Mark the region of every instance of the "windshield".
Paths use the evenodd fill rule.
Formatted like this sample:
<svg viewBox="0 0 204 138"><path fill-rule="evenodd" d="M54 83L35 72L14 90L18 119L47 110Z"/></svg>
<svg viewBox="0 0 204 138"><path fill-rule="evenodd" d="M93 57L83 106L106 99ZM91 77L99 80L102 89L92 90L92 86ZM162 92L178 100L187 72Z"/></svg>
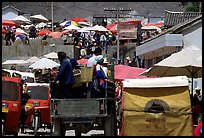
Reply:
<svg viewBox="0 0 204 138"><path fill-rule="evenodd" d="M14 101L18 100L18 90L17 83L8 81L3 81L2 79L2 100L9 100Z"/></svg>
<svg viewBox="0 0 204 138"><path fill-rule="evenodd" d="M48 87L42 86L28 86L28 90L27 91L28 93L31 97L31 99L35 99L48 100Z"/></svg>

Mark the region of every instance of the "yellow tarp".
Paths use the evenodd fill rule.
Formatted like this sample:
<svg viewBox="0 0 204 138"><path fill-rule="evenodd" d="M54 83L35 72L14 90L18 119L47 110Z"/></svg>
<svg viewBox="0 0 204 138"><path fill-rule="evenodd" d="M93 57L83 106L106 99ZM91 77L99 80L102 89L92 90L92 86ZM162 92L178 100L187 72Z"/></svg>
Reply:
<svg viewBox="0 0 204 138"><path fill-rule="evenodd" d="M193 124L191 110L190 98L189 94L188 87L172 87L168 88L124 88L124 110L123 135L126 136L193 136ZM159 103L165 108L165 112L161 112L155 113L147 111L153 103Z"/></svg>

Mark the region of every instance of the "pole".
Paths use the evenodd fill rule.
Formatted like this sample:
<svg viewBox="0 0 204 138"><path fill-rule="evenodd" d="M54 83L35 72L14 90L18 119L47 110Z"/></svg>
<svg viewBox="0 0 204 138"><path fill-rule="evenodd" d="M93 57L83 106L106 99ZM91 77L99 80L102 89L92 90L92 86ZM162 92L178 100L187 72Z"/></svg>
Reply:
<svg viewBox="0 0 204 138"><path fill-rule="evenodd" d="M119 48L120 50L119 41L119 20L118 7L117 10L117 37L118 35L117 40L117 65L119 62Z"/></svg>
<svg viewBox="0 0 204 138"><path fill-rule="evenodd" d="M52 33L54 31L53 24L54 24L53 17L53 2L51 2L51 10L52 22Z"/></svg>

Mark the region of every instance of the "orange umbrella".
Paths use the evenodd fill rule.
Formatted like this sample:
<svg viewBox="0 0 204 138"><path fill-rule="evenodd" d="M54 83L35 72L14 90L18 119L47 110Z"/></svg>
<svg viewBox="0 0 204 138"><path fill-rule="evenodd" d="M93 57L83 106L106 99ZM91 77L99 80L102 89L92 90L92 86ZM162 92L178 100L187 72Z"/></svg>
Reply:
<svg viewBox="0 0 204 138"><path fill-rule="evenodd" d="M2 25L7 26L16 26L17 24L11 20L2 20Z"/></svg>
<svg viewBox="0 0 204 138"><path fill-rule="evenodd" d="M53 32L49 33L49 36L52 36L54 38L60 38L63 33L64 32Z"/></svg>
<svg viewBox="0 0 204 138"><path fill-rule="evenodd" d="M80 17L76 17L72 19L72 21L79 22L87 22L89 21L85 19Z"/></svg>
<svg viewBox="0 0 204 138"><path fill-rule="evenodd" d="M43 29L45 30L41 30L38 34L38 36L42 36L48 33L49 35L51 32L51 31L47 29Z"/></svg>
<svg viewBox="0 0 204 138"><path fill-rule="evenodd" d="M86 65L88 63L88 59L81 58L83 59L77 60L78 65L79 64L82 65Z"/></svg>

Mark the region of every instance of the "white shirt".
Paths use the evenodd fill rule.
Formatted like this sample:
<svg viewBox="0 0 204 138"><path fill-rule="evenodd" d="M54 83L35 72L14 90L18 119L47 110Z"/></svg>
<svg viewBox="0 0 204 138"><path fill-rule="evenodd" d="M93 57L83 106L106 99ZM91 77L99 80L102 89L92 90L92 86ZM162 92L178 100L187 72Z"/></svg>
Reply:
<svg viewBox="0 0 204 138"><path fill-rule="evenodd" d="M92 66L96 65L96 63L97 63L95 59L97 57L94 53L93 56L89 58L87 63L87 67L94 67Z"/></svg>
<svg viewBox="0 0 204 138"><path fill-rule="evenodd" d="M108 71L108 68L106 67L102 67L103 70L107 78Z"/></svg>

